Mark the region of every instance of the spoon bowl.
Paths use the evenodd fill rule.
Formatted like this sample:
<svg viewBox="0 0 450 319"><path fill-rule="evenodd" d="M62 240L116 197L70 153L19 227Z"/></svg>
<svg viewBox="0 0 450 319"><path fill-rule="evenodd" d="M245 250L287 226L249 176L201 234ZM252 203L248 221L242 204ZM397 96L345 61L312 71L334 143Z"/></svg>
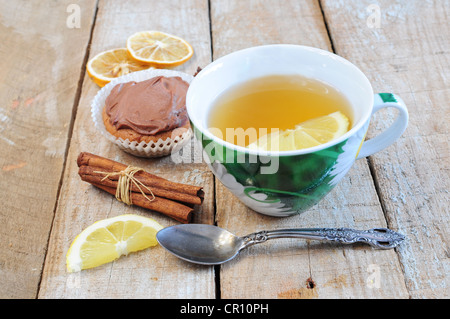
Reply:
<svg viewBox="0 0 450 319"><path fill-rule="evenodd" d="M243 239L235 235L228 231L215 226L204 224L183 224L164 228L157 233L157 239L160 244L170 252L182 259L199 264L212 265L223 263L234 258L239 252L243 244Z"/></svg>

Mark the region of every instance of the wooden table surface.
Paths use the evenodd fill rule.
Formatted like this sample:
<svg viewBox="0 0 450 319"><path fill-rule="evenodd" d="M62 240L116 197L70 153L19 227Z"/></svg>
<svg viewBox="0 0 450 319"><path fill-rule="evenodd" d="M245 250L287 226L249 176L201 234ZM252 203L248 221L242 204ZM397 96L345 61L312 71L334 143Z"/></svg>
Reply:
<svg viewBox="0 0 450 319"><path fill-rule="evenodd" d="M449 155L450 47L450 0L250 0L219 0L47 1L0 1L0 187L2 201L0 215L0 298L346 298L449 298L450 251L449 246ZM344 179L324 200L303 214L287 218L274 218L258 214L245 207L216 179L204 163L175 164L170 156L157 159L140 159L124 153L97 132L90 117L91 100L99 90L85 72L86 61L101 51L124 46L128 36L141 30L160 30L180 36L192 44L195 54L188 62L175 69L192 74L215 59L237 50L261 44L288 43L312 46L335 52L357 65L368 77L376 92L394 92L403 98L410 112L410 123L404 135L391 147L366 159L358 160ZM178 223L158 213L124 205L111 196L80 180L75 159L82 150L140 167L170 180L204 186L205 202L196 209L195 222L216 224L240 235L264 229L292 227L347 227L361 229L388 227L407 235L407 241L394 250L377 250L365 245L343 245L291 239L272 241L246 249L234 260L221 266L199 266L179 260L158 246L125 257L94 269L71 274L66 272L65 255L74 237L94 221L126 213L150 216L166 227ZM396 112L387 110L377 113L369 129L368 138L380 133L395 118Z"/></svg>

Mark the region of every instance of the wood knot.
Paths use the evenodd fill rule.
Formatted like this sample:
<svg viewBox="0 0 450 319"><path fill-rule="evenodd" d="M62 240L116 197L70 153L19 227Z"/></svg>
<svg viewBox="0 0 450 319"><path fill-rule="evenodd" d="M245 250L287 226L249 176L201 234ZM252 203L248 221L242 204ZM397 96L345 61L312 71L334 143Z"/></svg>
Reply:
<svg viewBox="0 0 450 319"><path fill-rule="evenodd" d="M313 281L311 277L309 277L306 281L306 287L309 289L314 289L316 286L315 282Z"/></svg>

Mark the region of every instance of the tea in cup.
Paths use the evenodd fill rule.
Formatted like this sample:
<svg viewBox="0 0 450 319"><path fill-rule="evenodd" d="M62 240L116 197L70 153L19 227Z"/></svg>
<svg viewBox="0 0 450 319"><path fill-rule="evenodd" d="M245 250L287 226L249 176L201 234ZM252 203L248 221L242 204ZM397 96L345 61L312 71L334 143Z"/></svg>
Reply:
<svg viewBox="0 0 450 319"><path fill-rule="evenodd" d="M216 100L210 111L208 123L209 130L218 137L228 142L253 149L281 151L301 149L319 145L339 137L350 129L353 113L349 102L344 95L326 83L296 75L271 75L251 80L232 87L221 94Z"/></svg>

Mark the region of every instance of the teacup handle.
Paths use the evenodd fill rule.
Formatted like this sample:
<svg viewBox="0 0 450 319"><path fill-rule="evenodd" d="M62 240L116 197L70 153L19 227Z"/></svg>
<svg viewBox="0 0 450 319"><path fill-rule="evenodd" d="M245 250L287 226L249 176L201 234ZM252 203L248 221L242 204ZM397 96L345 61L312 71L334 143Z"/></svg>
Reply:
<svg viewBox="0 0 450 319"><path fill-rule="evenodd" d="M363 142L359 153L357 159L363 158L369 156L386 148L389 146L403 134L407 126L409 117L407 109L402 99L397 95L390 93L380 93L374 95L374 105L372 115L382 108L393 107L399 110L399 114L393 124L386 130L375 137Z"/></svg>

